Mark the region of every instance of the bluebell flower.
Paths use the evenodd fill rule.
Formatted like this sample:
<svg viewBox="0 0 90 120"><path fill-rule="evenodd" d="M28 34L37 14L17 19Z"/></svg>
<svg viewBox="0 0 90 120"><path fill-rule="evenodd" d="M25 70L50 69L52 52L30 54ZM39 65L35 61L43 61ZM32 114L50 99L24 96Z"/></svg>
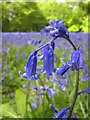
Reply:
<svg viewBox="0 0 90 120"><path fill-rule="evenodd" d="M36 72L37 63L37 59L36 52L35 53L30 55L27 62L26 71L26 75L28 79L30 79L35 76Z"/></svg>
<svg viewBox="0 0 90 120"><path fill-rule="evenodd" d="M34 111L35 109L34 104L32 102L31 106Z"/></svg>
<svg viewBox="0 0 90 120"><path fill-rule="evenodd" d="M47 71L46 70L46 66L47 56L47 52L49 48L49 45L47 45L43 50L42 55L43 53L43 72Z"/></svg>
<svg viewBox="0 0 90 120"><path fill-rule="evenodd" d="M54 51L55 46L55 42L53 41L52 40L51 45Z"/></svg>
<svg viewBox="0 0 90 120"><path fill-rule="evenodd" d="M81 81L83 82L84 81L88 81L89 79L87 74L86 76L82 76Z"/></svg>
<svg viewBox="0 0 90 120"><path fill-rule="evenodd" d="M37 108L37 99L35 99L34 104L35 108Z"/></svg>
<svg viewBox="0 0 90 120"><path fill-rule="evenodd" d="M22 56L23 59L26 55L23 51Z"/></svg>
<svg viewBox="0 0 90 120"><path fill-rule="evenodd" d="M7 74L3 73L2 76L3 80L6 76L5 75Z"/></svg>
<svg viewBox="0 0 90 120"><path fill-rule="evenodd" d="M56 93L57 92L54 92L52 88L48 88L45 84L42 90L45 91L45 89L48 93L51 99Z"/></svg>
<svg viewBox="0 0 90 120"><path fill-rule="evenodd" d="M64 116L67 112L65 108L63 109L59 112L56 114L56 118L60 118Z"/></svg>
<svg viewBox="0 0 90 120"><path fill-rule="evenodd" d="M57 93L52 90L54 89L48 88L47 87L47 91L51 99L55 94Z"/></svg>
<svg viewBox="0 0 90 120"><path fill-rule="evenodd" d="M42 35L47 32L49 31L44 28L42 28L40 32L41 36Z"/></svg>
<svg viewBox="0 0 90 120"><path fill-rule="evenodd" d="M24 83L23 88L27 89L27 84L26 86Z"/></svg>
<svg viewBox="0 0 90 120"><path fill-rule="evenodd" d="M20 71L19 70L19 75L24 78L27 78L29 80L36 80L40 77L39 76L36 72L37 64L37 54L36 56L37 52L36 51L33 53L31 53L28 59L26 67L26 72L22 75Z"/></svg>
<svg viewBox="0 0 90 120"><path fill-rule="evenodd" d="M86 88L85 92L89 94L90 94L90 88Z"/></svg>
<svg viewBox="0 0 90 120"><path fill-rule="evenodd" d="M31 105L31 106L34 111L37 107L37 99L35 99L35 100ZM31 102L31 101L30 100L30 102Z"/></svg>
<svg viewBox="0 0 90 120"><path fill-rule="evenodd" d="M85 63L85 58L81 53L80 55L80 65L83 69L85 67L86 61Z"/></svg>
<svg viewBox="0 0 90 120"><path fill-rule="evenodd" d="M47 31L53 30L54 29L50 26L46 26L45 29Z"/></svg>
<svg viewBox="0 0 90 120"><path fill-rule="evenodd" d="M52 72L54 72L54 56L53 49L52 48L48 50L46 56L47 61L46 62L46 73L48 79L51 74L52 76Z"/></svg>
<svg viewBox="0 0 90 120"><path fill-rule="evenodd" d="M71 62L70 60L71 64L71 70L74 71L75 69L78 70L83 68L79 66L80 59L80 55L79 48L77 50L72 53L71 58Z"/></svg>
<svg viewBox="0 0 90 120"><path fill-rule="evenodd" d="M67 88L65 85L61 85L61 90L65 92Z"/></svg>
<svg viewBox="0 0 90 120"><path fill-rule="evenodd" d="M58 112L55 107L51 104L50 105L50 106L54 111L56 114Z"/></svg>
<svg viewBox="0 0 90 120"><path fill-rule="evenodd" d="M65 79L61 79L60 81L61 85L65 85L64 86L68 83L67 82Z"/></svg>
<svg viewBox="0 0 90 120"><path fill-rule="evenodd" d="M59 76L54 76L52 80L52 82L53 82L57 83L54 85L59 88L63 91L66 91L68 83L69 84L70 84L69 80L65 72L65 78L66 76L65 80L63 77L60 81L58 77Z"/></svg>
<svg viewBox="0 0 90 120"><path fill-rule="evenodd" d="M49 78L49 76L52 75L53 71L54 73L54 52L52 46L48 45L44 48L43 55L43 71L46 72L47 78L48 80ZM53 45L53 47L54 47L54 46Z"/></svg>
<svg viewBox="0 0 90 120"><path fill-rule="evenodd" d="M66 109L64 108L55 115L51 117L55 119L57 118L59 120L61 118L63 119L61 120L66 120L67 119L67 115L69 107ZM55 109L55 108L54 107L54 109Z"/></svg>
<svg viewBox="0 0 90 120"><path fill-rule="evenodd" d="M5 84L4 80L2 83L3 87Z"/></svg>
<svg viewBox="0 0 90 120"><path fill-rule="evenodd" d="M14 93L12 92L10 95L11 99L12 98L14 97Z"/></svg>
<svg viewBox="0 0 90 120"><path fill-rule="evenodd" d="M31 45L35 44L34 43L34 39L30 39L29 41L28 39L28 44Z"/></svg>
<svg viewBox="0 0 90 120"><path fill-rule="evenodd" d="M56 70L56 73L60 75L61 78L63 78L63 76L69 69L71 65L67 62L63 64L61 68Z"/></svg>
<svg viewBox="0 0 90 120"><path fill-rule="evenodd" d="M47 86L45 84L42 89L43 90L45 90L43 91L47 90Z"/></svg>
<svg viewBox="0 0 90 120"><path fill-rule="evenodd" d="M41 40L38 40L38 44L42 43L41 42Z"/></svg>
<svg viewBox="0 0 90 120"><path fill-rule="evenodd" d="M52 79L52 82L59 82L60 80L59 81L59 76L56 74L55 73Z"/></svg>
<svg viewBox="0 0 90 120"><path fill-rule="evenodd" d="M17 59L20 55L18 52L16 55Z"/></svg>
<svg viewBox="0 0 90 120"><path fill-rule="evenodd" d="M7 65L7 61L5 61L5 65Z"/></svg>
<svg viewBox="0 0 90 120"><path fill-rule="evenodd" d="M56 84L56 87L59 88L61 87L61 84Z"/></svg>
<svg viewBox="0 0 90 120"><path fill-rule="evenodd" d="M50 20L49 23L49 24L53 29L55 27L55 23L54 20Z"/></svg>
<svg viewBox="0 0 90 120"><path fill-rule="evenodd" d="M40 91L41 90L39 86L35 87L37 86L34 86L33 89L37 91Z"/></svg>
<svg viewBox="0 0 90 120"><path fill-rule="evenodd" d="M58 22L58 28L62 27L63 23L64 25L65 20L62 20Z"/></svg>
<svg viewBox="0 0 90 120"><path fill-rule="evenodd" d="M88 74L88 68L89 67L85 66L83 72L86 74Z"/></svg>
<svg viewBox="0 0 90 120"><path fill-rule="evenodd" d="M38 40L37 39L34 43L34 47L35 46L38 44Z"/></svg>
<svg viewBox="0 0 90 120"><path fill-rule="evenodd" d="M7 54L8 53L6 49L2 49L1 51L0 49L0 52Z"/></svg>
<svg viewBox="0 0 90 120"><path fill-rule="evenodd" d="M52 37L58 36L59 32L59 29L54 29L56 30L52 30L51 29L50 34Z"/></svg>
<svg viewBox="0 0 90 120"><path fill-rule="evenodd" d="M57 19L56 18L55 23L56 28L58 28L58 26L59 20Z"/></svg>
<svg viewBox="0 0 90 120"><path fill-rule="evenodd" d="M3 65L0 65L0 69L3 69Z"/></svg>

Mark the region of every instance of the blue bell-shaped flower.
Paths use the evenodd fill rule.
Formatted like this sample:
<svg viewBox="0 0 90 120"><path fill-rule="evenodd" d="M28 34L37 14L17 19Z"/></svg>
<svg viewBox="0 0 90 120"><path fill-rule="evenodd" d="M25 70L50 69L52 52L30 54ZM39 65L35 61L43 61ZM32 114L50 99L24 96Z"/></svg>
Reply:
<svg viewBox="0 0 90 120"><path fill-rule="evenodd" d="M71 58L71 62L70 60L71 64L71 70L74 71L75 69L78 70L83 68L79 67L80 56L79 47L78 48L78 49L72 53Z"/></svg>
<svg viewBox="0 0 90 120"><path fill-rule="evenodd" d="M49 76L53 74L52 73L54 70L54 52L52 46L48 45L44 48L43 57L43 71L45 71L47 76L47 79L49 79Z"/></svg>
<svg viewBox="0 0 90 120"><path fill-rule="evenodd" d="M22 76L20 72L19 73L21 77L26 78L30 80L38 79L39 77L40 76L36 73L37 63L37 52L36 51L33 53L31 53L28 59L26 67L26 71Z"/></svg>
<svg viewBox="0 0 90 120"><path fill-rule="evenodd" d="M71 65L67 62L63 64L60 69L59 69L55 72L60 75L61 78L63 78L63 75L69 70L70 66Z"/></svg>

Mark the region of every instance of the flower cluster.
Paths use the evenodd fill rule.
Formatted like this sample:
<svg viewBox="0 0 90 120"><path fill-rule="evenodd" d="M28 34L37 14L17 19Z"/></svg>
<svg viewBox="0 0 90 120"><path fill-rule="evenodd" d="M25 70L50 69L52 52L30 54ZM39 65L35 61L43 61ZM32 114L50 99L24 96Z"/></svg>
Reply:
<svg viewBox="0 0 90 120"><path fill-rule="evenodd" d="M50 19L49 26L46 26L45 29L46 31L50 31L50 35L53 37L61 37L65 35L69 37L69 32L68 32L66 27L63 27L63 25L65 21L65 20L60 21L57 19L56 18L55 23L52 19L51 21Z"/></svg>

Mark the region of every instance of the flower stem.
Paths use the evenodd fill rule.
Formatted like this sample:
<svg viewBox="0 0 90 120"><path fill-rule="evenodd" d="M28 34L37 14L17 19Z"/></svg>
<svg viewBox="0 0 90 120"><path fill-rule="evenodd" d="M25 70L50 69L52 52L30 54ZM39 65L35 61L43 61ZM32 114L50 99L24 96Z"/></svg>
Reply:
<svg viewBox="0 0 90 120"><path fill-rule="evenodd" d="M63 38L64 38L71 44L75 51L77 49L72 41L73 40L70 40L67 36L63 36Z"/></svg>
<svg viewBox="0 0 90 120"><path fill-rule="evenodd" d="M35 51L39 52L38 51L42 49L46 46L50 44L52 41L56 40L57 37L54 37L53 39L45 44L40 46L40 47L35 50Z"/></svg>
<svg viewBox="0 0 90 120"><path fill-rule="evenodd" d="M79 81L79 69L77 72L76 83L74 96L71 106L71 108L69 114L69 119L71 117L73 109L74 109L74 106L76 102L78 94L76 93L78 93Z"/></svg>
<svg viewBox="0 0 90 120"><path fill-rule="evenodd" d="M27 89L26 100L26 109L25 113L27 113L28 109L27 111L28 106L28 102L30 89L29 87L30 85L28 81Z"/></svg>

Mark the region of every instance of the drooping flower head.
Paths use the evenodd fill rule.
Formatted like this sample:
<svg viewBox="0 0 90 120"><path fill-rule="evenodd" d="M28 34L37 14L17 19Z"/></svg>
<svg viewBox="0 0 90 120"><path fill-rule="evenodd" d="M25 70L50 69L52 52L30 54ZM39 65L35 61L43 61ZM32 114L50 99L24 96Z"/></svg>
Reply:
<svg viewBox="0 0 90 120"><path fill-rule="evenodd" d="M60 75L61 78L63 78L63 75L69 70L70 66L71 65L67 62L63 64L60 69L59 69L55 72Z"/></svg>
<svg viewBox="0 0 90 120"><path fill-rule="evenodd" d="M37 52L35 50L34 54L31 54L28 59L26 68L26 72L28 79L32 76L36 74L37 60L37 55L36 57Z"/></svg>
<svg viewBox="0 0 90 120"><path fill-rule="evenodd" d="M53 74L52 73L54 70L54 49L53 51L54 47L54 44L53 47L51 45L47 45L44 49L43 54L43 69L46 73L47 77L48 80L49 78L49 76Z"/></svg>
<svg viewBox="0 0 90 120"><path fill-rule="evenodd" d="M23 75L23 78L26 78L30 80L37 79L38 79L39 75L36 73L37 63L37 51L33 52L35 53L31 53L28 59L26 67L26 71ZM19 71L19 73L20 73L20 72Z"/></svg>
<svg viewBox="0 0 90 120"><path fill-rule="evenodd" d="M74 71L75 69L78 70L82 67L79 67L80 57L79 46L78 49L72 53L71 58L71 62L70 60L71 64L71 70Z"/></svg>

